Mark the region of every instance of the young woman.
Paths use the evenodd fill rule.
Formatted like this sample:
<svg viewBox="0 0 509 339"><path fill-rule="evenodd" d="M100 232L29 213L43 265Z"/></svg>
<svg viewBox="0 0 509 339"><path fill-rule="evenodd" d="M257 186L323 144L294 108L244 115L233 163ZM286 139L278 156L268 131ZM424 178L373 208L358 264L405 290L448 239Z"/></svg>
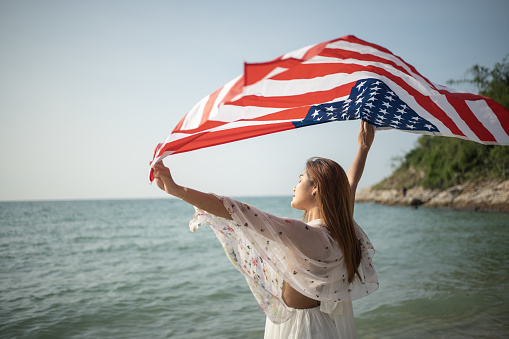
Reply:
<svg viewBox="0 0 509 339"><path fill-rule="evenodd" d="M190 224L192 231L202 224L210 224L233 264L245 277L255 297L267 316L265 332L265 338L355 338L356 332L351 301L370 294L378 289L378 280L372 264L373 248L366 235L353 219L353 210L356 187L362 175L367 155L374 138L374 127L362 120L358 138L359 148L347 175L338 163L322 158L310 158L296 185L291 206L304 212L303 221L277 217L235 200L186 188L175 183L168 168L161 163L154 164L154 177L159 188L195 206L197 211Z"/></svg>

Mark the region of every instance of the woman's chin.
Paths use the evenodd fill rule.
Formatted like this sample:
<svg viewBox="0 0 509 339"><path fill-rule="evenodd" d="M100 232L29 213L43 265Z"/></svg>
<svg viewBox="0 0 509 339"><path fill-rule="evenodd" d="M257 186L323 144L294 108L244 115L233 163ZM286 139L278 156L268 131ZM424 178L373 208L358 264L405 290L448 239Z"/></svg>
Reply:
<svg viewBox="0 0 509 339"><path fill-rule="evenodd" d="M290 204L292 208L299 210L304 210L297 205L299 204L296 204L293 200Z"/></svg>

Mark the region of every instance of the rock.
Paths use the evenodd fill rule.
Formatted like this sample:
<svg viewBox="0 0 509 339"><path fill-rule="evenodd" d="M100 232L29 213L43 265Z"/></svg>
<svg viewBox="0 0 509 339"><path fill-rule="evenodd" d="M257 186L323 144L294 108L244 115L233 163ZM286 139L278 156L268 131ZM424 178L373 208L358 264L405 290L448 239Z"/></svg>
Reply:
<svg viewBox="0 0 509 339"><path fill-rule="evenodd" d="M509 212L509 180L491 180L482 182L471 182L451 187L443 191L437 190L425 189L421 187L415 187L407 189L376 189L371 187L358 191L356 197L356 202L373 202L391 205L397 205L437 207L444 207L454 209L463 209L483 211L488 211Z"/></svg>

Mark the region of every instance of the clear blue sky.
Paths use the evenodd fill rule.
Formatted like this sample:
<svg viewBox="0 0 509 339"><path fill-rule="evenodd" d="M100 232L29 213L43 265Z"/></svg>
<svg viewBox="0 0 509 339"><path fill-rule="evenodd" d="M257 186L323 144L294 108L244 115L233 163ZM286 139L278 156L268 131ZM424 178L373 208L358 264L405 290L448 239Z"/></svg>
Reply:
<svg viewBox="0 0 509 339"><path fill-rule="evenodd" d="M245 62L269 61L285 53L305 46L351 34L387 48L414 66L431 81L443 84L449 79L462 78L469 67L476 63L491 67L508 53L509 1L428 0L424 1L281 1L273 0L251 1L94 1L12 1L0 0L0 9L0 200L127 198L163 197L156 186L147 184L148 163L157 143L163 141L183 115L200 99L241 73ZM347 169L354 156L358 123L338 122L276 134L170 157L165 160L180 184L225 195L290 195L307 158L315 155L333 158ZM418 136L404 132L385 131L377 133L360 187L365 187L376 183L391 173L391 158L403 155L413 146Z"/></svg>

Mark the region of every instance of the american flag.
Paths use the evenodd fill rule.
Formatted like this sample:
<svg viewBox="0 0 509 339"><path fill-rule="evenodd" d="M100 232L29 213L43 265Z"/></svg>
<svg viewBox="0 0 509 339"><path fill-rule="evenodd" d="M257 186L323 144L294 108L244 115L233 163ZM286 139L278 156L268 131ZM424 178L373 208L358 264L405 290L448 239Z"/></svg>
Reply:
<svg viewBox="0 0 509 339"><path fill-rule="evenodd" d="M180 121L165 142L158 145L154 153L153 163L160 161L166 156L258 136L326 122L359 119L368 121L378 129L396 129L415 133L456 137L487 144L509 145L509 111L493 100L483 96L461 92L433 83L424 77L412 66L383 47L361 40L352 35L306 47L286 54L272 61L264 63L245 64L244 74L231 81L196 104Z"/></svg>

